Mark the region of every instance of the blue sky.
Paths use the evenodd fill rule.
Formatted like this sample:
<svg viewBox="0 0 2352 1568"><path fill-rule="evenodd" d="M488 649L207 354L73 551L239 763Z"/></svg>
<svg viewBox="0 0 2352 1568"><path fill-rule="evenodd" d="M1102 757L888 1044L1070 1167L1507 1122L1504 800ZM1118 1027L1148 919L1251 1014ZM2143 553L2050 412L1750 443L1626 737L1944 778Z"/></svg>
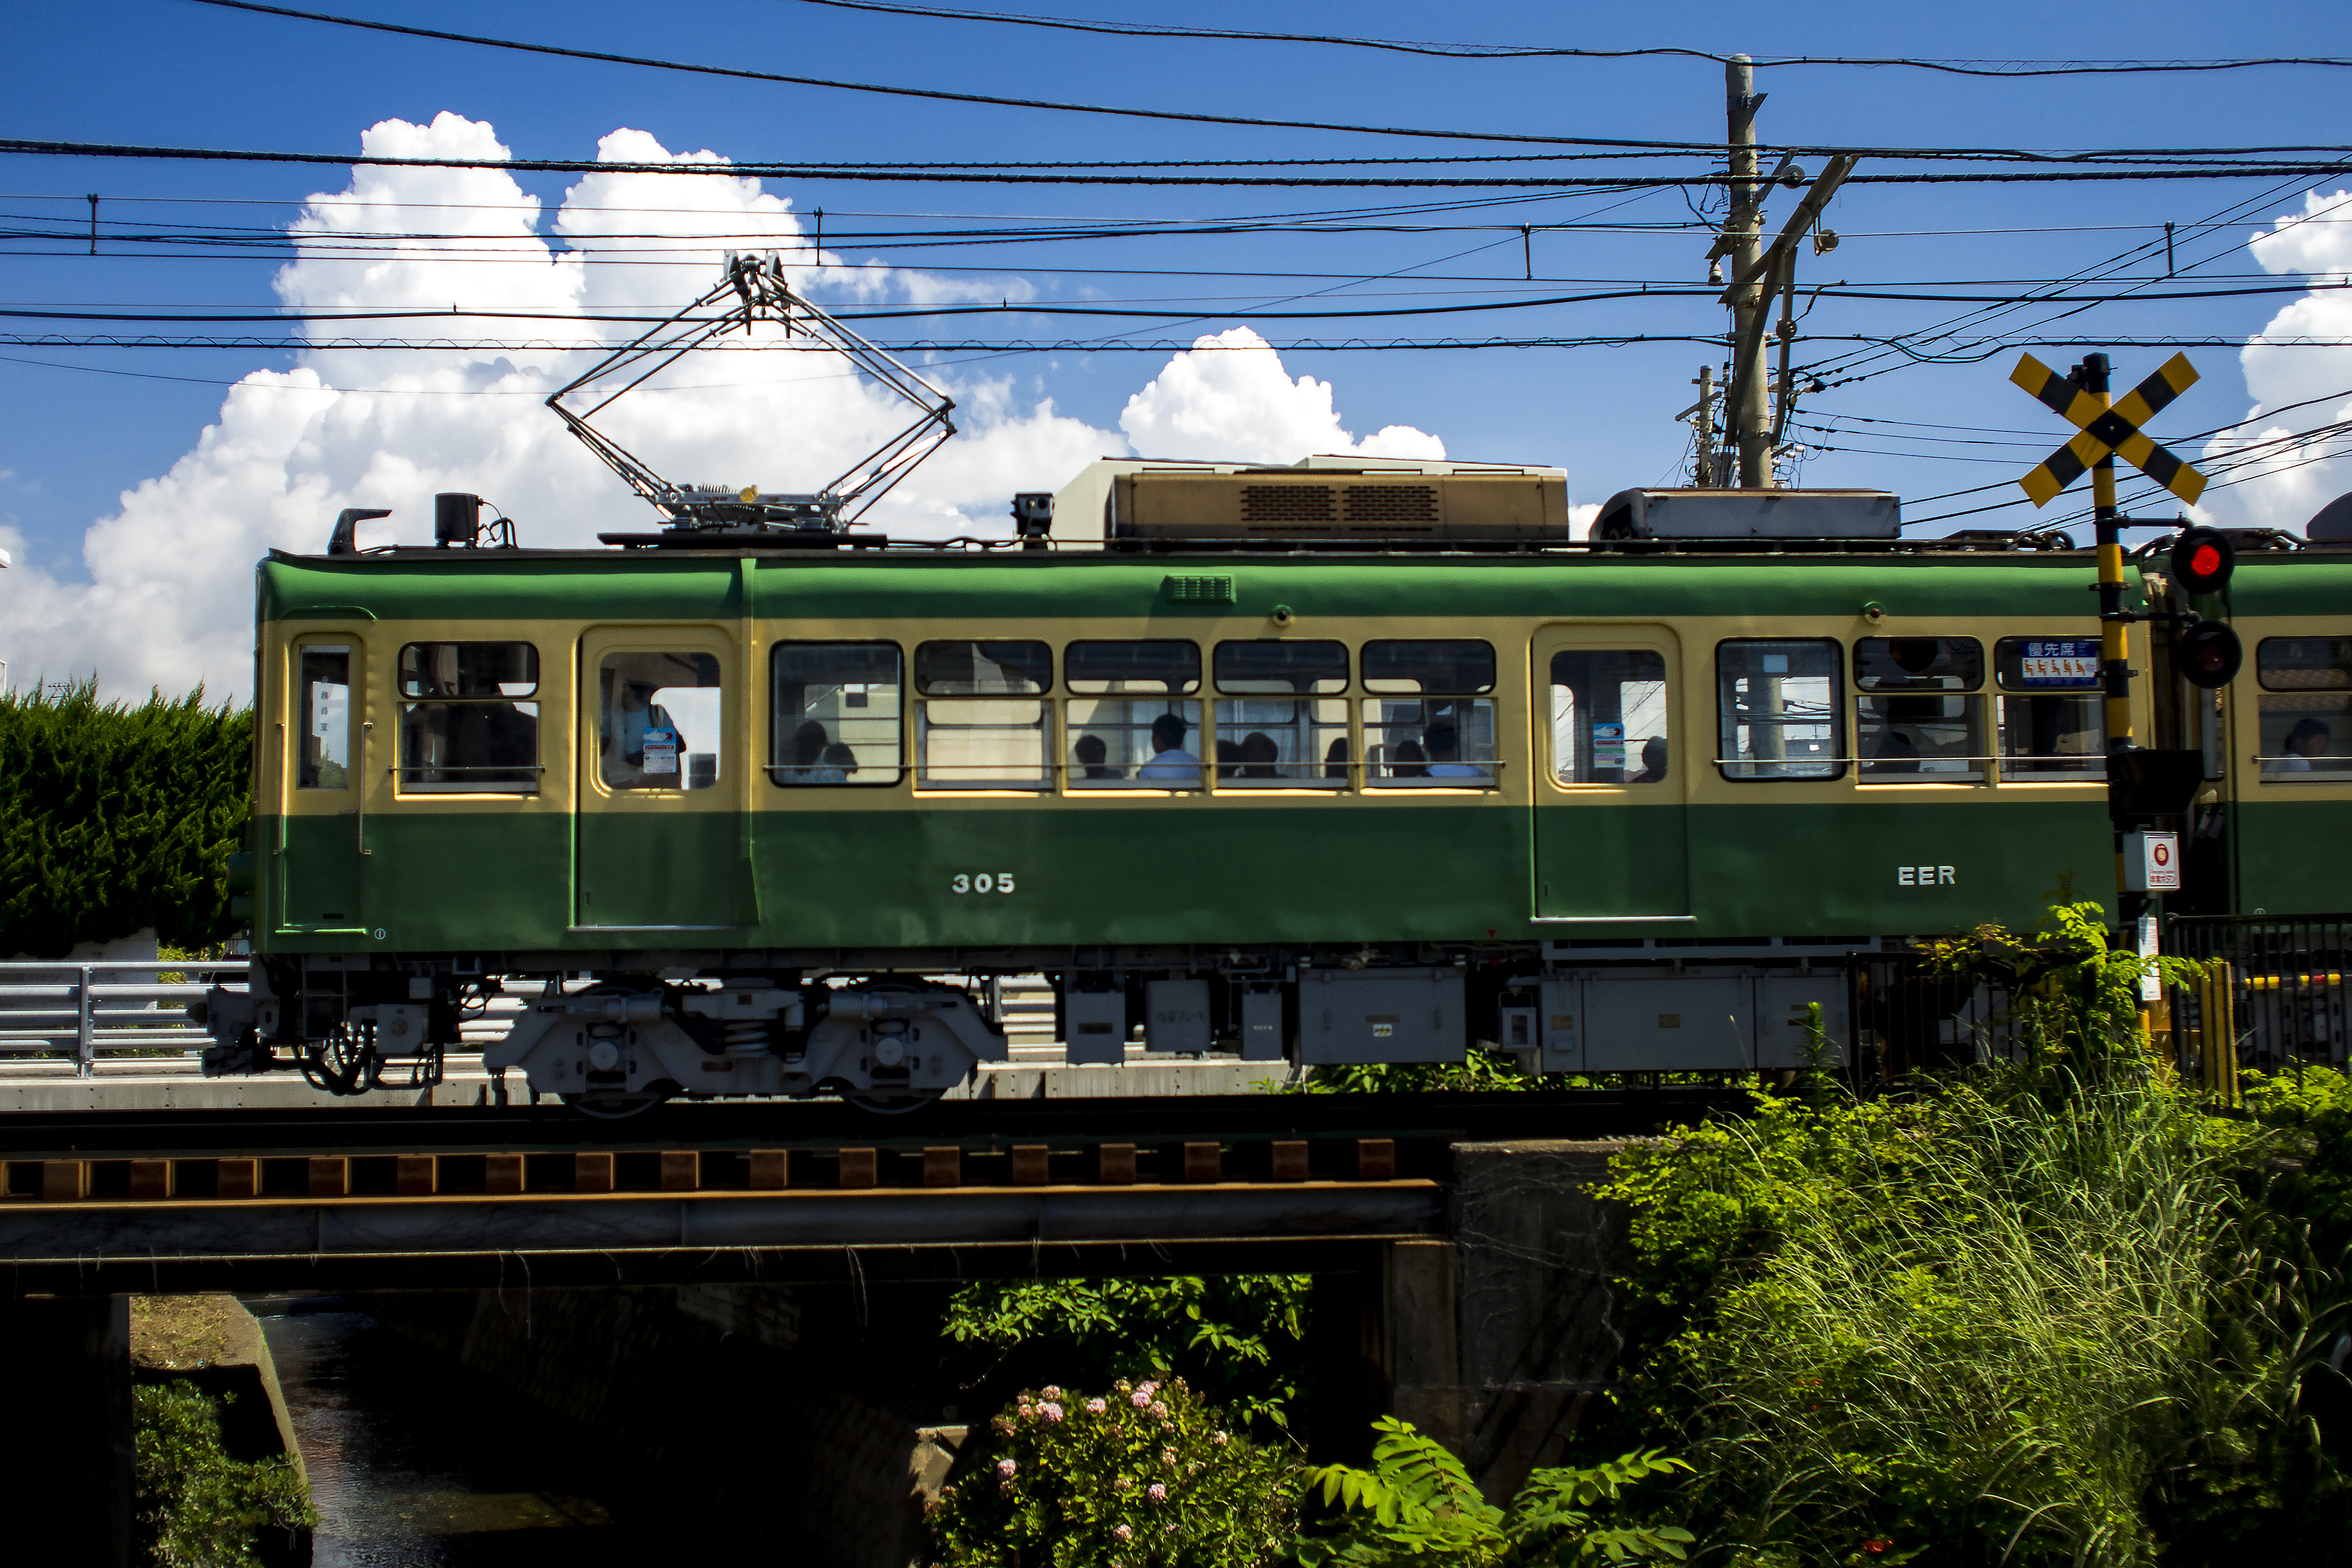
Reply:
<svg viewBox="0 0 2352 1568"><path fill-rule="evenodd" d="M895 99L537 58L155 0L18 8L0 135L54 140L352 153L370 125L450 114L488 124L518 157L585 159L616 128L734 160L860 161L1285 158L1508 152L1510 147L1162 122ZM1440 60L1308 45L1113 38L970 22L873 16L803 4L323 5L322 9L507 37L889 84L1234 114L1557 134L1705 141L1722 133L1721 68L1705 60ZM2352 13L2269 4L2140 6L2131 12L2016 5L1612 7L1071 4L1067 16L1445 41L1979 58L2352 55ZM73 598L106 573L108 550L156 551L163 536L89 531L192 452L241 376L298 364L290 352L0 348L0 519L20 557L0 589L20 595L10 663L99 664L126 679L235 678L219 658L140 658L53 629L150 600ZM1554 195L1433 218L1416 234L1206 236L928 248L859 241L838 245L843 260L904 268L869 304L958 285L990 300L1183 301L1192 320L1145 325L1134 336L1177 342L1254 321L1250 308L1321 290L1321 304L1527 297L1520 222L1687 220L1680 195ZM1983 81L1896 69L1778 68L1759 73L1768 142L2062 147L2347 142L2344 69ZM1672 421L1705 351L1681 346L1281 355L1286 374L1328 383L1340 424L1360 437L1391 425L1428 433L1454 458L1563 464L1578 502L1675 477L1687 432ZM2120 256L2181 225L2175 260L2190 276L2265 280L2245 241L2264 221L2305 205L2294 180L1849 189L1830 210L1841 247L1801 265L1800 283L1933 284L2051 279ZM1882 486L1914 499L2013 479L2062 433L2006 380L2013 352L1974 364L1915 364L1808 398L1809 484ZM769 183L799 216L824 207L827 234L992 225L1019 216L1190 219L1443 201L1450 193ZM100 192L101 224L286 226L310 195L344 189L341 168L5 156L0 180L12 218L86 220L82 193ZM0 293L15 309L272 309L281 257L159 258L15 239L0 248ZM1015 473L1018 454L1059 462L1120 416L1170 362L1168 350L1000 356L941 368L1014 413L1050 398L1061 435L1004 451L1003 489L1054 487L1067 472ZM1701 298L1360 322L1255 322L1265 337L1717 332L1723 314ZM1574 292L1591 279L1704 280L1702 232L1536 234L1532 292ZM2233 350L2190 349L2206 379L2164 422L2184 435L2242 418L2281 388L2352 395L2352 350L2297 350L2269 388L2251 388ZM2104 306L2065 322L2064 334L2253 334L2295 300L2284 295ZM2225 521L2294 521L2347 465L2319 466L2215 496ZM1806 324L1828 331L1903 331L1952 312L1931 303L1822 300ZM919 332L1101 338L1134 324L1013 317L889 325ZM577 175L522 174L514 182L554 208ZM2352 247L2318 229L2305 265L2352 266ZM2169 351L2121 350L2118 369L2135 380ZM679 303L709 284L692 266L674 268ZM549 500L499 498L518 516L545 515ZM978 478L950 505L983 517ZM1911 507L1922 518L1979 500ZM2160 275L2153 255L2122 275Z"/></svg>

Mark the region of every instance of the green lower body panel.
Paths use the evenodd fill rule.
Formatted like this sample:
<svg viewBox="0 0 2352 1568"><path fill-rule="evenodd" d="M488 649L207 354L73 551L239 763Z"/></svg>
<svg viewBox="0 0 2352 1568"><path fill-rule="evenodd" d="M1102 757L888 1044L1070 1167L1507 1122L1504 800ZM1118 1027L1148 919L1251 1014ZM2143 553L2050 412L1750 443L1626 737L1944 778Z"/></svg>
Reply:
<svg viewBox="0 0 2352 1568"><path fill-rule="evenodd" d="M1937 803L1545 808L1545 813L1449 804L1376 812L1276 810L925 810L760 815L751 825L750 863L740 818L721 814L604 816L589 823L549 814L372 816L366 856L348 873L369 945L391 951L562 950L751 946L841 948L1263 944L1609 938L1634 935L1705 939L1939 933L1992 921L2032 927L2069 878L2078 895L2110 904L2113 865L2105 811L2097 802L2007 802L1954 806ZM289 822L285 872L270 888L325 889L338 852L337 818ZM266 951L349 949L351 934L281 899L256 926ZM1686 912L1687 921L1616 924L1608 914ZM1532 919L1538 901L1580 917L1570 924Z"/></svg>
<svg viewBox="0 0 2352 1568"><path fill-rule="evenodd" d="M726 942L751 912L740 907L743 889L742 822L738 815L707 812L669 814L641 811L584 816L576 819L579 830L577 926L597 936L660 936L660 927L695 934L692 942Z"/></svg>
<svg viewBox="0 0 2352 1568"><path fill-rule="evenodd" d="M1689 837L1696 934L1719 937L1942 934L1992 922L2029 930L2045 921L2048 905L2065 889L2115 911L2112 833L2103 801L2003 801L1955 806L1926 803L1693 807Z"/></svg>
<svg viewBox="0 0 2352 1568"><path fill-rule="evenodd" d="M2352 886L2347 886L2346 850L2352 843L2352 802L2259 798L2240 803L2233 811L2237 879L2235 902L2239 910L2276 916L2341 912L2352 904ZM2284 797L2287 789L2272 785Z"/></svg>

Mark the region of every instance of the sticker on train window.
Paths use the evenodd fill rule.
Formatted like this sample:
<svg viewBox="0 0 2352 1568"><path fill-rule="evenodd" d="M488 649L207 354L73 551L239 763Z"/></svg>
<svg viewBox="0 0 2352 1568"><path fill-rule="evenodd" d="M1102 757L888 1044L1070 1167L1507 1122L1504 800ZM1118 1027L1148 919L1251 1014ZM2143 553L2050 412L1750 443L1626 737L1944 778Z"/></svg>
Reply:
<svg viewBox="0 0 2352 1568"><path fill-rule="evenodd" d="M2016 686L2024 689L2045 688L2078 689L2098 684L2101 658L2101 643L2095 639L2021 639L2019 645Z"/></svg>

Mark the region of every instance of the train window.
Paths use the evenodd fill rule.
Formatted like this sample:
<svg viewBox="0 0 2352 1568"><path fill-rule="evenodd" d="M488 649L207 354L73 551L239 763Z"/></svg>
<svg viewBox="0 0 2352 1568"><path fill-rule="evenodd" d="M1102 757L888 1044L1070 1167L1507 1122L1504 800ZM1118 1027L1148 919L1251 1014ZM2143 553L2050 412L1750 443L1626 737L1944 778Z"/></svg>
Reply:
<svg viewBox="0 0 2352 1568"><path fill-rule="evenodd" d="M722 682L719 660L714 655L679 652L629 651L606 654L600 668L600 774L606 786L617 789L688 790L715 786L722 760Z"/></svg>
<svg viewBox="0 0 2352 1568"><path fill-rule="evenodd" d="M1491 644L1478 639L1416 640L1370 641L1361 650L1364 689L1371 692L1475 695L1493 690L1496 663Z"/></svg>
<svg viewBox="0 0 2352 1568"><path fill-rule="evenodd" d="M1201 763L1196 749L1201 703L1178 698L1074 697L1065 700L1065 731L1070 748L1065 767L1070 789L1129 789L1191 790L1200 786Z"/></svg>
<svg viewBox="0 0 2352 1568"><path fill-rule="evenodd" d="M928 699L918 703L917 752L918 785L925 789L1042 789L1047 786L1045 703L1037 698Z"/></svg>
<svg viewBox="0 0 2352 1568"><path fill-rule="evenodd" d="M1321 694L1345 691L1348 681L1348 655L1345 644L1336 641L1223 641L1215 647L1214 671L1218 691L1229 694Z"/></svg>
<svg viewBox="0 0 2352 1568"><path fill-rule="evenodd" d="M1066 684L1070 692L1087 695L1140 692L1188 694L1199 691L1201 673L1200 649L1194 642L1180 640L1150 640L1142 641L1083 641L1068 643L1064 650Z"/></svg>
<svg viewBox="0 0 2352 1568"><path fill-rule="evenodd" d="M940 695L1024 695L1044 693L1052 684L1052 655L1046 643L1036 641L928 641L918 646L915 661L917 689L923 693Z"/></svg>
<svg viewBox="0 0 2352 1568"><path fill-rule="evenodd" d="M539 679L539 658L535 645L522 642L466 642L462 643L411 643L401 648L398 669L399 689L403 697L442 700L529 697L535 693Z"/></svg>
<svg viewBox="0 0 2352 1568"><path fill-rule="evenodd" d="M1575 649L1554 653L1549 678L1555 777L1563 784L1645 784L1664 783L1668 775L1668 698L1664 658L1650 650Z"/></svg>
<svg viewBox="0 0 2352 1568"><path fill-rule="evenodd" d="M298 649L300 719L300 752L297 770L298 787L341 790L350 785L351 694L352 648L348 646L304 645Z"/></svg>
<svg viewBox="0 0 2352 1568"><path fill-rule="evenodd" d="M1224 697L1215 703L1215 775L1221 787L1344 787L1347 773L1348 715L1345 699L1312 695L1344 691L1349 679L1346 645L1336 641L1263 641L1220 642L1214 655L1216 685Z"/></svg>
<svg viewBox="0 0 2352 1568"><path fill-rule="evenodd" d="M1982 644L1969 637L1859 638L1853 648L1853 684L1863 691L1974 691L1983 684L1984 673Z"/></svg>
<svg viewBox="0 0 2352 1568"><path fill-rule="evenodd" d="M1156 639L1130 641L1076 641L1064 647L1065 683L1073 696L1065 701L1064 730L1070 747L1063 765L1070 788L1191 790L1200 786L1200 702L1181 699L1201 689L1201 658L1198 645L1189 640Z"/></svg>
<svg viewBox="0 0 2352 1568"><path fill-rule="evenodd" d="M1982 698L1973 694L1863 696L1857 699L1856 752L1863 778L1940 783L1969 782L1983 779L1986 756L1982 736Z"/></svg>
<svg viewBox="0 0 2352 1568"><path fill-rule="evenodd" d="M535 646L521 642L409 643L400 649L396 680L403 698L422 700L402 703L400 788L410 793L532 793L539 788L540 705L517 700L537 692L540 662Z"/></svg>
<svg viewBox="0 0 2352 1568"><path fill-rule="evenodd" d="M772 711L770 778L780 786L894 785L903 777L900 648L890 643L777 643L771 658Z"/></svg>
<svg viewBox="0 0 2352 1568"><path fill-rule="evenodd" d="M1829 639L1732 639L1717 644L1719 737L1717 764L1725 777L1735 780L1830 779L1842 776L1845 767L1840 644Z"/></svg>
<svg viewBox="0 0 2352 1568"><path fill-rule="evenodd" d="M1982 643L1969 637L1899 637L1857 639L1851 657L1854 685L1868 695L1857 699L1856 752L1861 776L1916 782L1965 782L1983 779L1982 698L1972 695L1984 682Z"/></svg>
<svg viewBox="0 0 2352 1568"><path fill-rule="evenodd" d="M2103 778L2105 773L2103 699L2100 690L2101 642L2097 637L2002 637L1995 646L1994 677L2000 692L1998 701L2000 770L2003 782L2077 782Z"/></svg>
<svg viewBox="0 0 2352 1568"><path fill-rule="evenodd" d="M2352 759L2344 749L2352 742L2352 637L2277 637L2263 639L2257 647L2259 756L2260 777L2266 783L2340 781L2352 775Z"/></svg>
<svg viewBox="0 0 2352 1568"><path fill-rule="evenodd" d="M1363 703L1364 782L1370 787L1423 787L1493 788L1499 765L1496 754L1493 700L1468 698L1408 700L1373 697Z"/></svg>

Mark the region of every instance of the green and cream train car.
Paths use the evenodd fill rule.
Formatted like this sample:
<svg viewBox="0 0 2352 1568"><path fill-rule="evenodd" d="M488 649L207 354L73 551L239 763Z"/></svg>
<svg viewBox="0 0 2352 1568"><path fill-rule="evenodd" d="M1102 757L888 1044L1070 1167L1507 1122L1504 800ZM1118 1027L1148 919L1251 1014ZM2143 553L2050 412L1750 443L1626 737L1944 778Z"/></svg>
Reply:
<svg viewBox="0 0 2352 1568"><path fill-rule="evenodd" d="M621 1113L674 1096L837 1093L883 1107L919 1103L1004 1051L984 996L937 976L1044 973L1071 1061L1118 1062L1128 1046L1317 1063L1444 1060L1496 1040L1549 1070L1757 1069L1797 1065L1814 1002L1843 1041L1853 957L1990 921L2032 925L2054 885L2105 889L2115 878L2089 552L1891 538L1892 499L1727 493L1696 539L1605 516L1615 540L1568 541L1558 479L1280 471L1121 479L1096 549L812 548L787 537L677 531L604 550L421 549L268 557L257 569L257 746L249 878L252 984L211 997L212 1071L299 1065L347 1087L389 1062L431 1058L500 978L533 998L489 1063L593 1112ZM2200 693L2134 645L2138 736L2203 761L2176 827L2193 849L2185 897L2210 912L2340 909L2352 802L2352 552L2248 550L2222 603L2249 655L2225 689Z"/></svg>

